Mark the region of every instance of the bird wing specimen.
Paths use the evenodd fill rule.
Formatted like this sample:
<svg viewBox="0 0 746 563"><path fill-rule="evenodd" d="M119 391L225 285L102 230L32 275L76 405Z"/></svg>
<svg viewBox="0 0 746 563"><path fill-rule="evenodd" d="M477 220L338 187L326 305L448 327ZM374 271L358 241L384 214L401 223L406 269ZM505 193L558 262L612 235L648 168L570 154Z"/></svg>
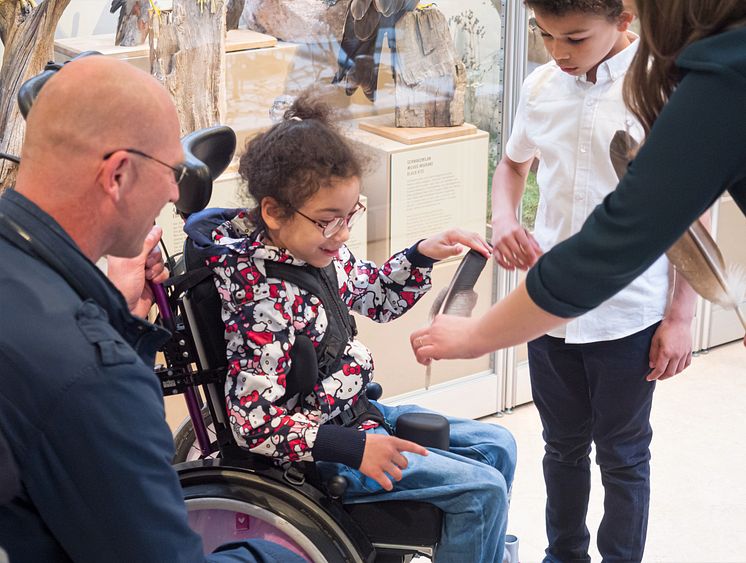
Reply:
<svg viewBox="0 0 746 563"><path fill-rule="evenodd" d="M734 310L746 330L746 320L738 308L746 293L746 276L739 267L727 267L719 248L701 221L697 220L690 226L685 234L670 247L666 254L669 260L695 291L704 298L725 308ZM619 130L615 134L610 145L610 158L613 167L620 181L626 172L629 160L637 148L637 143L627 132Z"/></svg>
<svg viewBox="0 0 746 563"><path fill-rule="evenodd" d="M416 8L419 0L351 0L348 7L338 59L338 70L333 80L334 84L342 84L347 94L352 95L360 86L369 100L374 101L376 93L380 60L384 39L387 38L389 49L395 54L395 41L394 26L403 14Z"/></svg>
<svg viewBox="0 0 746 563"><path fill-rule="evenodd" d="M448 287L441 289L434 301L429 312L429 323L439 314L446 314L464 317L469 317L477 303L478 295L473 289L488 260L484 256L474 250L469 250L460 263ZM427 365L425 375L425 389L429 389L431 381L431 365Z"/></svg>

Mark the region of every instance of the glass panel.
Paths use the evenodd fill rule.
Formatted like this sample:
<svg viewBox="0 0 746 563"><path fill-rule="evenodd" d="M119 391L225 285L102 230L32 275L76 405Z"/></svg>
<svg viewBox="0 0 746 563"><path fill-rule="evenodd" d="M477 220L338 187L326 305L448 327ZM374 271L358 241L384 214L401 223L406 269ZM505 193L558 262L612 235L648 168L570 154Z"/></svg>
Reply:
<svg viewBox="0 0 746 563"><path fill-rule="evenodd" d="M411 18L415 2L406 2L394 29L391 24L396 17L372 14L388 3L317 1L288 2L282 20L267 8L246 8L244 19L250 27L280 39L274 47L228 53L226 80L227 122L238 131L239 144L271 124L270 107L281 106L313 84L324 90L327 100L338 111L340 129L362 150L368 163L361 187L367 202L367 231L355 235L363 239L354 251L357 258L366 258L380 265L392 255L421 239L455 225L486 234L489 181L500 151L504 4L499 0L443 0L435 4L421 4L416 13L420 21L436 22L436 31L429 33ZM446 286L456 268L457 260L435 265L434 288L412 311L387 326L359 319L360 339L372 350L376 363L376 378L383 385L386 398L424 388L424 369L414 361L408 338L411 331L429 322L429 309L439 289ZM463 117L473 128L465 132L454 128L445 132L446 138L422 139L428 128L405 134L393 127L397 105L401 113L414 99L421 110L437 99L445 99L443 82L434 75L430 59L419 61L410 52L414 45L421 51L436 54L441 42L432 42L442 32L449 47L438 56L454 55L454 62L463 65ZM476 360L443 363L434 367L431 381L436 384L490 370L489 357ZM479 300L474 315L489 308L492 291L491 268L487 268L478 283ZM296 5L317 6L306 13L305 23L292 19L302 11ZM368 48L369 59L349 57ZM438 10L442 17L423 19L430 10ZM420 86L401 88L411 79L421 80ZM379 22L364 31L368 16ZM364 18L354 11L358 8L367 10Z"/></svg>
<svg viewBox="0 0 746 563"><path fill-rule="evenodd" d="M278 0L277 2L247 2L237 29L225 36L224 90L213 92L223 105L222 121L237 130L239 153L250 138L280 119L287 104L306 88L314 85L337 112L339 128L364 152L367 165L362 188L368 210L366 220L355 227L355 255L381 263L394 253L447 227L460 226L486 234L490 176L500 155L503 93L505 0L442 0L435 4L417 3L411 0L404 2L400 14L351 14L350 9L376 10L402 3L329 0ZM408 339L410 331L429 322L428 309L438 290L446 286L458 262L454 260L435 266L435 287L423 302L397 322L387 326L361 322L361 340L371 348L377 363L376 376L383 385L387 397L423 388L425 372L414 362ZM461 103L467 127L452 127L428 141L421 136L436 133L428 126L401 137L402 131L393 127L397 107L421 110L443 107L448 80L463 85L450 106L456 116ZM149 42L131 47L115 47L113 34L71 38L66 32L55 45L57 61L92 48L150 71ZM248 203L234 164L217 182L209 206L237 207ZM436 384L491 370L488 358L440 364L433 370L432 381ZM178 251L182 240L181 221L169 208L157 218L173 251ZM491 303L493 281L488 267L478 283L479 299L474 315L484 312ZM415 49L454 62L438 66L406 50ZM109 16L107 32L114 32L118 14ZM423 14L439 11L440 17L426 21ZM214 44L223 38L215 37L199 44ZM363 52L368 56L355 59L349 56ZM437 22L431 31L423 21ZM350 73L350 59L358 66ZM181 56L195 49L182 49Z"/></svg>

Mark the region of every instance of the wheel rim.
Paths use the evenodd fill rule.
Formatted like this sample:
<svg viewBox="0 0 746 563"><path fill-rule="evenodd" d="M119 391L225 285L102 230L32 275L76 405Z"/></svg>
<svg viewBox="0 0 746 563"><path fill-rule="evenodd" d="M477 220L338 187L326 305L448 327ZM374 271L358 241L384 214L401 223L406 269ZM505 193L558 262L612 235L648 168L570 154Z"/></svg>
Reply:
<svg viewBox="0 0 746 563"><path fill-rule="evenodd" d="M272 541L295 552L308 561L315 563L323 563L327 560L307 536L306 536L292 524L280 516L261 507L237 500L214 497L203 497L186 500L190 527L201 535L207 553L212 552L219 544L259 537ZM252 525L250 520L245 522L245 529L236 530L238 515L245 515L264 523L266 527ZM232 533L223 527L230 525L232 515L235 529ZM211 526L218 529L218 537L211 535ZM277 531L268 535L270 528ZM213 511L218 511L224 514L217 514ZM203 511L202 515L196 514Z"/></svg>

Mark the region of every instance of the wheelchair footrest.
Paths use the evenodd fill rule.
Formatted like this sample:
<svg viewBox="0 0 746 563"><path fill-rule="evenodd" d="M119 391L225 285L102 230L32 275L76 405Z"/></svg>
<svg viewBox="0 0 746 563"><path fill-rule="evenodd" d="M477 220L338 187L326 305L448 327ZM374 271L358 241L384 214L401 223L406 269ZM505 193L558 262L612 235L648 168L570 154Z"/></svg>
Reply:
<svg viewBox="0 0 746 563"><path fill-rule="evenodd" d="M437 544L441 535L443 512L435 506L429 503L410 501L383 501L377 502L344 505L345 510L366 530L366 534L372 543L421 546L433 546Z"/></svg>

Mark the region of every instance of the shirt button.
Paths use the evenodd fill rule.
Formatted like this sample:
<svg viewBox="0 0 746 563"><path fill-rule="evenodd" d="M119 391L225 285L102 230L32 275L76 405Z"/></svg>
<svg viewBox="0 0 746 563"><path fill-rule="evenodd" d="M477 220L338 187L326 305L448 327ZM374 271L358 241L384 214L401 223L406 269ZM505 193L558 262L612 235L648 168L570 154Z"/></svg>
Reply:
<svg viewBox="0 0 746 563"><path fill-rule="evenodd" d="M589 107L593 106L595 104L595 100L591 99L587 99L589 100L586 100L586 105Z"/></svg>
<svg viewBox="0 0 746 563"><path fill-rule="evenodd" d="M587 152L587 146L585 145L580 145L579 149L582 154L583 152L583 154Z"/></svg>
<svg viewBox="0 0 746 563"><path fill-rule="evenodd" d="M584 194L580 193L576 193L578 194L575 194L575 200L580 201L582 201L584 198Z"/></svg>

